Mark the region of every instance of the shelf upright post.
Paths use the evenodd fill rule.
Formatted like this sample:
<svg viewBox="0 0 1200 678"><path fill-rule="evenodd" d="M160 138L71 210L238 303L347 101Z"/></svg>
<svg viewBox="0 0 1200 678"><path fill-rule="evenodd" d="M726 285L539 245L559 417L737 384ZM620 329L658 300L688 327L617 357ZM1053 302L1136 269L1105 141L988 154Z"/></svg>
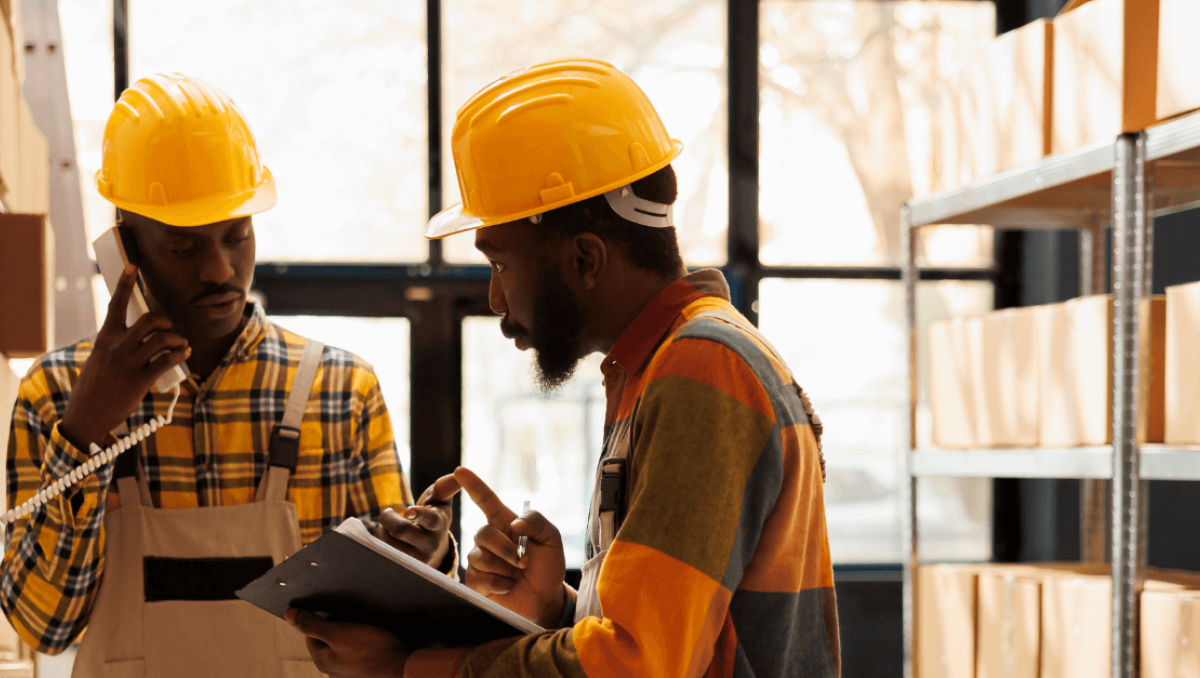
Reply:
<svg viewBox="0 0 1200 678"><path fill-rule="evenodd" d="M917 480L913 473L913 455L916 448L916 424L918 397L918 343L916 309L916 289L919 274L916 261L916 239L909 206L905 204L901 213L901 240L903 256L903 278L907 329L906 340L908 360L908 410L905 429L904 466L904 480L901 484L902 546L904 557L902 606L903 612L904 678L916 678L915 626L916 578L918 562L917 491Z"/></svg>
<svg viewBox="0 0 1200 678"><path fill-rule="evenodd" d="M1124 134L1117 139L1113 177L1113 291L1114 295L1113 388L1112 569L1112 678L1137 678L1140 669L1139 649L1140 596L1144 580L1146 553L1145 543L1146 487L1140 478L1138 436L1144 411L1142 381L1147 375L1141 364L1145 351L1141 329L1143 309L1151 278L1149 254L1151 211L1148 195L1145 134Z"/></svg>
<svg viewBox="0 0 1200 678"><path fill-rule="evenodd" d="M1080 487L1080 531L1081 561L1087 563L1103 563L1108 561L1109 534L1108 515L1108 496L1110 492L1109 481L1102 479L1082 479ZM1079 231L1079 283L1080 297L1107 292L1105 263L1104 230L1098 213L1091 211Z"/></svg>

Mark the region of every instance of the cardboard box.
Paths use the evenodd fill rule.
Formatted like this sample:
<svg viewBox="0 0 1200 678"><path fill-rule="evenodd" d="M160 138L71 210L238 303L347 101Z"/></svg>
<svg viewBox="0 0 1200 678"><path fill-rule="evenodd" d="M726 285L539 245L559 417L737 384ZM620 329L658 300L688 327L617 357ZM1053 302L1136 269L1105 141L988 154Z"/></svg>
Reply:
<svg viewBox="0 0 1200 678"><path fill-rule="evenodd" d="M1070 6L1053 21L1053 89L1051 142L1055 154L1100 142L1113 142L1120 133L1141 131L1155 122L1159 16L1159 0L1093 0L1080 5Z"/></svg>
<svg viewBox="0 0 1200 678"><path fill-rule="evenodd" d="M1147 590L1142 594L1141 603L1140 640L1141 644L1141 678L1200 678L1200 591L1161 591Z"/></svg>
<svg viewBox="0 0 1200 678"><path fill-rule="evenodd" d="M1037 313L1036 308L1013 308L990 313L978 319L978 336L969 337L979 348L979 358L976 363L975 397L978 446L1018 447L1038 445L1039 390L1038 386Z"/></svg>
<svg viewBox="0 0 1200 678"><path fill-rule="evenodd" d="M1164 396L1165 424L1164 442L1171 444L1193 445L1200 444L1200 282L1166 288L1167 306L1165 360L1165 392Z"/></svg>
<svg viewBox="0 0 1200 678"><path fill-rule="evenodd" d="M962 150L960 173L973 181L991 176L998 171L998 149L1001 141L996 135L996 103L993 99L993 89L987 59L979 59L972 64L959 76L957 90L960 96L959 109L962 116L960 145Z"/></svg>
<svg viewBox="0 0 1200 678"><path fill-rule="evenodd" d="M916 636L915 643L917 678L974 678L975 664L975 636L977 605L977 575L992 566L985 564L930 564L918 566L917 579Z"/></svg>
<svg viewBox="0 0 1200 678"><path fill-rule="evenodd" d="M1041 635L1040 630L1041 582L1037 571L1025 571L1012 568L1004 569L997 568L981 571L978 578L976 678L1038 678L1039 672Z"/></svg>
<svg viewBox="0 0 1200 678"><path fill-rule="evenodd" d="M1039 363L1041 403L1038 440L1041 446L1062 447L1110 444L1112 430L1112 398L1113 308L1111 296L1095 295L1043 307L1039 310L1037 334L1041 359ZM1142 328L1150 337L1149 373L1142 405L1147 412L1146 426L1138 435L1143 442L1159 442L1163 441L1166 313L1165 296L1152 299Z"/></svg>
<svg viewBox="0 0 1200 678"><path fill-rule="evenodd" d="M1074 678L1082 676L1111 676L1111 617L1112 613L1111 578L1106 576L1073 574L1047 577L1042 581L1040 678Z"/></svg>
<svg viewBox="0 0 1200 678"><path fill-rule="evenodd" d="M968 345L965 319L957 318L951 320L931 323L929 330L930 399L932 418L932 444L937 447L948 448L971 448L977 446L976 421L976 409L974 402L976 373L975 369L976 361L972 356Z"/></svg>
<svg viewBox="0 0 1200 678"><path fill-rule="evenodd" d="M931 132L933 164L933 175L931 179L931 194L954 189L970 182L969 165L964 169L962 158L963 119L961 114L956 82L947 81L938 84L936 88L936 109L934 115L934 124ZM927 195L917 195L918 199Z"/></svg>
<svg viewBox="0 0 1200 678"><path fill-rule="evenodd" d="M1059 575L1050 574L1043 579L1042 611L1041 678L1064 678L1080 676L1111 676L1111 624L1112 614L1111 577L1107 575L1074 573ZM1190 572L1166 571L1148 568L1142 599L1143 607L1148 596L1153 600L1156 594L1180 595L1190 591L1200 592L1200 576ZM1143 659L1147 654L1146 637L1143 634ZM1143 628L1147 620L1143 615ZM1155 623L1163 622L1160 616Z"/></svg>
<svg viewBox="0 0 1200 678"><path fill-rule="evenodd" d="M1161 121L1200 108L1200 81L1195 76L1195 67L1200 61L1200 41L1196 41L1195 30L1200 24L1200 4L1193 0L1160 0L1158 47L1158 74L1156 104L1156 116Z"/></svg>
<svg viewBox="0 0 1200 678"><path fill-rule="evenodd" d="M1001 172L1037 161L1051 152L1051 128L1053 60L1052 22L1040 19L1001 35L988 45L985 53L990 86L990 100L994 107L992 136L996 139L996 170Z"/></svg>
<svg viewBox="0 0 1200 678"><path fill-rule="evenodd" d="M52 229L46 217L41 215L0 214L0 240L4 245L0 250L0 351L12 358L36 357L51 349L54 335L54 243Z"/></svg>

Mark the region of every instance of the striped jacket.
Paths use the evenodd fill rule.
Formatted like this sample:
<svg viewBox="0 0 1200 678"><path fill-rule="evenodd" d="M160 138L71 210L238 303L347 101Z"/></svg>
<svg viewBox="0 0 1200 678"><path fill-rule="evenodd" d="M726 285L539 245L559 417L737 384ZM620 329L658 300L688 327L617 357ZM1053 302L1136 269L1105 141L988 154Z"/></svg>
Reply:
<svg viewBox="0 0 1200 678"><path fill-rule="evenodd" d="M603 364L607 394L606 456L626 428L632 432L628 510L600 574L598 589L604 617L588 617L570 628L490 643L468 651L427 650L413 653L405 675L479 677L524 676L785 678L837 676L840 660L831 563L824 514L822 465L817 434L790 371L740 321L737 325L710 318L688 320L712 309L736 316L723 276L708 269L690 275L663 290L622 334Z"/></svg>
<svg viewBox="0 0 1200 678"><path fill-rule="evenodd" d="M282 420L287 398L303 349L303 339L267 321L261 305L252 305L246 327L215 371L200 385L191 377L184 383L172 423L124 454L139 454L155 506L172 509L241 504L252 501L273 426ZM384 507L411 504L411 492L398 463L390 420L371 366L344 350L325 347L306 415L302 424L299 464L289 484L288 497L296 506L302 542L307 545L351 515L375 521ZM104 568L104 518L113 470L111 463L8 529L0 581L0 605L24 641L40 652L57 653L73 644L84 630ZM21 383L10 430L7 460L7 499L14 507L87 460L87 454L62 437L57 427L80 371L92 347L84 341L41 357ZM165 413L172 396L151 393L127 421L131 429Z"/></svg>

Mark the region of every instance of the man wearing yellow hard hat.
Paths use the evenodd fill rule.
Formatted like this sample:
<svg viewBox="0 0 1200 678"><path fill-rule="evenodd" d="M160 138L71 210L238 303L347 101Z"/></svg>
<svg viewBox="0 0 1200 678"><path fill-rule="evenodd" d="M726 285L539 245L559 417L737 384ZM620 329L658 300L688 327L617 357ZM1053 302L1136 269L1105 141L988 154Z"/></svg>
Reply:
<svg viewBox="0 0 1200 678"><path fill-rule="evenodd" d="M579 59L544 64L511 74L487 86L460 108L451 139L463 203L431 219L426 235L434 239L475 228L475 245L492 264L490 303L519 349L533 348L543 384L551 388L569 378L579 360L595 350L606 353L602 368L607 395L605 443L591 504L586 562L578 592L564 584L564 552L558 529L535 511L519 516L467 468L454 475L488 518L468 558L467 585L550 629L540 635L497 641L473 649L416 649L374 627L329 622L306 612L289 611L287 618L309 637L309 649L320 670L339 676L736 676L740 677L837 676L840 664L837 620L824 511L820 421L783 360L729 301L729 288L718 270L686 271L680 257L671 215L677 189L671 163L681 152L638 85L606 63ZM518 558L519 538L528 539L528 552Z"/></svg>
<svg viewBox="0 0 1200 678"><path fill-rule="evenodd" d="M251 130L230 96L197 79L171 73L141 79L121 95L107 123L97 190L120 209L119 227L128 260L97 337L40 357L20 386L8 451L8 505L17 506L49 486L63 492L17 520L7 532L0 605L23 639L38 651L57 654L83 637L75 662L74 676L271 677L318 676L298 633L234 597L233 592L352 515L370 522L377 536L445 572L456 568L444 499L459 488L452 478L429 490L416 507L397 458L388 413L372 368L355 355L300 337L268 321L261 305L248 299L255 259L253 216L275 205L275 180L260 160ZM138 431L133 445L110 462L97 465L95 452L116 442L113 432ZM178 365L187 365L187 377L172 394L150 390L158 378ZM127 321L127 306L140 275L150 312Z"/></svg>

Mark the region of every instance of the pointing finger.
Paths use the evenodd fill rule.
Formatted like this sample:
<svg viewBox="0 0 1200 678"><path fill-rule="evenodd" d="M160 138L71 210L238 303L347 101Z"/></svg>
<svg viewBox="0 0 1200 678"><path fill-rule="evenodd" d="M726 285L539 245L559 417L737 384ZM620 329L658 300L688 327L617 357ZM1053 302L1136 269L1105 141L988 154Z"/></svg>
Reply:
<svg viewBox="0 0 1200 678"><path fill-rule="evenodd" d="M517 518L517 514L507 507L503 503L491 488L478 477L475 473L464 467L460 467L453 472L455 478L471 499L484 513L489 523L507 529L511 522Z"/></svg>
<svg viewBox="0 0 1200 678"><path fill-rule="evenodd" d="M454 474L447 474L436 481L428 488L424 491L418 503L422 505L444 505L449 503L456 494L460 491L461 487L460 483Z"/></svg>

